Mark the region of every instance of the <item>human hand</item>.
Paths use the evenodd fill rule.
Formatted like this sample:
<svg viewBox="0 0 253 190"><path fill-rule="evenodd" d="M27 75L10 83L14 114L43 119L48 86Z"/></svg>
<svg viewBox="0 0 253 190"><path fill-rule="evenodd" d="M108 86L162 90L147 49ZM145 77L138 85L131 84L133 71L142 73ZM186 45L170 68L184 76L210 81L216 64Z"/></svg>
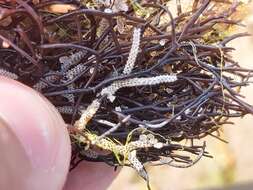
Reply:
<svg viewBox="0 0 253 190"><path fill-rule="evenodd" d="M98 190L106 189L110 184L116 175L112 168L104 164L83 162L78 167L68 174L71 151L70 141L66 127L66 125L57 110L41 95L30 88L22 84L12 80L0 76L0 168L0 189L23 190L76 190L83 190L87 189Z"/></svg>

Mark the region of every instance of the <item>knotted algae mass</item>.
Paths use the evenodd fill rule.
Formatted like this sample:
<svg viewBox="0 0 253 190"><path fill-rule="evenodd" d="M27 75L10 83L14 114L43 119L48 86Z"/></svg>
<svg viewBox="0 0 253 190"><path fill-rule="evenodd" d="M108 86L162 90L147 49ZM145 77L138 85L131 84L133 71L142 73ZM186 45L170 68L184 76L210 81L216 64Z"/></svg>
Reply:
<svg viewBox="0 0 253 190"><path fill-rule="evenodd" d="M72 143L72 169L82 160L104 162L112 166L129 166L135 169L145 180L149 181L144 165L150 163L157 165L165 164L175 167L183 168L192 166L203 157L212 157L207 151L208 143L199 144L199 140L208 135L218 138L219 130L222 125L231 123L231 118L238 117L253 113L253 107L243 100L240 89L250 84L253 70L241 67L232 57L231 52L237 48L227 45L231 40L249 35L245 33L234 33L236 27L243 27L242 21L247 5L238 1L201 0L189 1L187 8L181 6L180 1L149 2L145 1L127 1L117 0L113 3L105 1L64 1L60 2L36 1L19 1L0 3L0 37L2 45L0 51L0 75L12 78L32 87L44 95L59 109L64 119L69 125L69 130ZM176 12L172 11L172 4L176 5ZM189 140L189 144L182 144L182 140Z"/></svg>

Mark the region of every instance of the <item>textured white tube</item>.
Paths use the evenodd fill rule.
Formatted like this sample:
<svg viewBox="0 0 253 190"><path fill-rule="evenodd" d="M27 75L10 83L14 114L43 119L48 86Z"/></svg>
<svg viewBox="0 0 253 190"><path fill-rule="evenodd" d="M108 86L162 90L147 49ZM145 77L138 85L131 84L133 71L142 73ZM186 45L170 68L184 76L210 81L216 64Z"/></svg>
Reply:
<svg viewBox="0 0 253 190"><path fill-rule="evenodd" d="M143 86L150 85L155 85L163 83L175 82L177 80L177 76L173 74L171 75L165 74L167 75L162 75L154 77L142 78L135 78L117 81L113 83L109 86L103 89L102 89L101 93L102 97L104 95L106 95L108 99L112 102L114 101L115 97L114 95L119 89L127 87Z"/></svg>
<svg viewBox="0 0 253 190"><path fill-rule="evenodd" d="M124 68L123 73L124 74L130 74L132 71L134 67L138 53L140 44L141 33L141 29L139 28L134 28L133 35L132 44L127 61L127 62Z"/></svg>
<svg viewBox="0 0 253 190"><path fill-rule="evenodd" d="M2 76L12 79L17 80L18 78L18 76L14 73L12 73L4 69L0 68L0 76Z"/></svg>

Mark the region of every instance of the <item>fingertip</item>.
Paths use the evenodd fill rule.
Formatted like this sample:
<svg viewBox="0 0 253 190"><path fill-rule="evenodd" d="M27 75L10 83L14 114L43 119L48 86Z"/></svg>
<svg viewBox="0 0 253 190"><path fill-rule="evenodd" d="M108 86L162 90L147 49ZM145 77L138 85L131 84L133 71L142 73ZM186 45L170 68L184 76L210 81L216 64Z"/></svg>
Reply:
<svg viewBox="0 0 253 190"><path fill-rule="evenodd" d="M44 184L39 188L46 189L62 189L68 172L71 150L70 141L65 123L55 108L41 95L27 86L15 81L1 77L0 80L0 117L4 120L20 142L25 152L31 163L33 170L34 185Z"/></svg>
<svg viewBox="0 0 253 190"><path fill-rule="evenodd" d="M114 168L105 164L105 163L92 162L82 161L81 163L68 174L68 177L65 185L64 190L76 190L85 189L100 190L107 189L111 184L119 172L118 171L114 171Z"/></svg>
<svg viewBox="0 0 253 190"><path fill-rule="evenodd" d="M4 121L0 118L0 152L2 153L0 159L0 189L25 189L26 186L27 188L26 180L25 176L30 175L31 171L31 166L28 158L23 148L22 148L20 143L13 132L10 129Z"/></svg>

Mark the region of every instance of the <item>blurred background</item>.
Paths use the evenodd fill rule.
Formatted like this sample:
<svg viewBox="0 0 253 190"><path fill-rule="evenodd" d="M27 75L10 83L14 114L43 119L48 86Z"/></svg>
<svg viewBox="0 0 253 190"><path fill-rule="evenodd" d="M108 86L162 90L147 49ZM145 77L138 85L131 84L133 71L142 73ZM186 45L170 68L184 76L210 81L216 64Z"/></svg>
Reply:
<svg viewBox="0 0 253 190"><path fill-rule="evenodd" d="M179 169L166 166L147 167L150 178L152 190L221 190L225 189L230 190L253 190L253 116L248 116L241 119L234 119L235 125L227 125L223 127L223 132L222 137L230 143L223 143L212 137L206 138L207 144L207 150L215 157L212 159L208 158L204 158L198 163L192 167L187 169ZM146 183L130 168L124 168L108 190L146 190ZM253 37L244 37L233 41L229 44L237 49L233 54L235 59L244 67L247 67L253 69ZM241 33L246 30L253 35L253 3L251 2L249 14L243 23L247 24L247 27L238 29ZM252 85L241 91L245 96L248 103L253 104L253 83ZM184 4L186 7L188 1Z"/></svg>

